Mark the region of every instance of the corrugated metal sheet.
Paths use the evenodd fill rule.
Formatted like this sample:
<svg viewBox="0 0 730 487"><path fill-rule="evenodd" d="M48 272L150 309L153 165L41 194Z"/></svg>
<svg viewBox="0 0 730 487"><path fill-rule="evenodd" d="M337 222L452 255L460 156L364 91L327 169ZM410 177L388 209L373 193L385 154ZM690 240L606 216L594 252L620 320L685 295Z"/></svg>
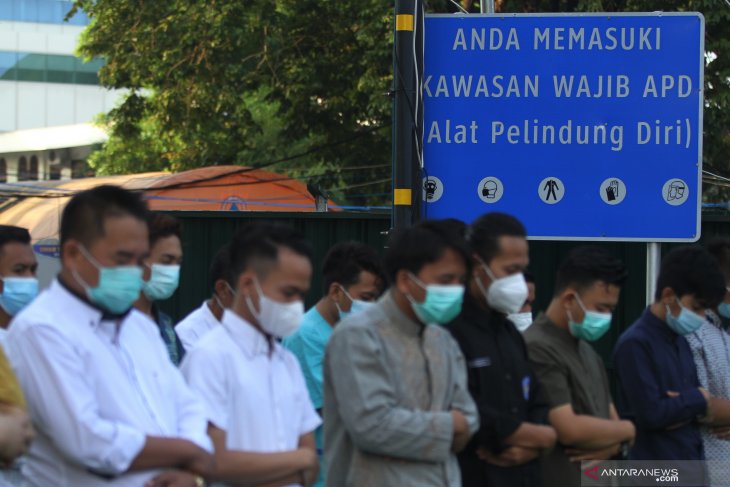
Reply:
<svg viewBox="0 0 730 487"><path fill-rule="evenodd" d="M258 212L168 212L182 221L184 261L181 272L181 286L173 298L162 304L162 308L175 319L179 319L200 305L203 300L210 296L212 289L208 274L209 265L217 250L230 240L238 229L253 221L265 221L289 224L304 233L314 250L314 276L310 292L307 297L307 306L311 305L318 300L322 292L322 282L319 270L322 261L329 248L337 242L352 240L362 241L378 249L383 249L387 237L382 232L389 230L390 218L386 215L379 215L344 213L308 213Z"/></svg>

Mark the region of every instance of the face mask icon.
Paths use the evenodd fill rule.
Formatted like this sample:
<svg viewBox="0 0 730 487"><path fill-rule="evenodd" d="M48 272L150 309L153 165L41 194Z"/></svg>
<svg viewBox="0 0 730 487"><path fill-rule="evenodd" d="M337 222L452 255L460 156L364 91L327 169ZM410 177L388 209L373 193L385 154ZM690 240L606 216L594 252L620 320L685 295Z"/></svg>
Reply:
<svg viewBox="0 0 730 487"><path fill-rule="evenodd" d="M424 189L426 193L426 199L431 201L434 197L437 189L437 182L431 179L427 179L424 183Z"/></svg>
<svg viewBox="0 0 730 487"><path fill-rule="evenodd" d="M498 186L496 182L492 180L487 180L484 184L482 188L482 194L485 198L492 199L496 198Z"/></svg>
<svg viewBox="0 0 730 487"><path fill-rule="evenodd" d="M667 201L670 201L682 199L686 188L684 183L681 181L672 181L668 187L667 196Z"/></svg>

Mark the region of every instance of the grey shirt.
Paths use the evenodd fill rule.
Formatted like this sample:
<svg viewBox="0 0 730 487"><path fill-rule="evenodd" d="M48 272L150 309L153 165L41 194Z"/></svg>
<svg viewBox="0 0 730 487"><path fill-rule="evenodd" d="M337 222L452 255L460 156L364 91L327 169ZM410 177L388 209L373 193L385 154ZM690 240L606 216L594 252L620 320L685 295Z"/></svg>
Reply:
<svg viewBox="0 0 730 487"><path fill-rule="evenodd" d="M456 455L451 451L453 438L453 424L450 409L458 409L464 413L472 434L478 429L479 423L476 407L467 389L464 359L457 345L446 330L434 325L425 326L409 319L397 306L390 292L369 309L346 319L336 327L327 348L324 371L324 415L326 482L327 487L457 487L462 485Z"/></svg>

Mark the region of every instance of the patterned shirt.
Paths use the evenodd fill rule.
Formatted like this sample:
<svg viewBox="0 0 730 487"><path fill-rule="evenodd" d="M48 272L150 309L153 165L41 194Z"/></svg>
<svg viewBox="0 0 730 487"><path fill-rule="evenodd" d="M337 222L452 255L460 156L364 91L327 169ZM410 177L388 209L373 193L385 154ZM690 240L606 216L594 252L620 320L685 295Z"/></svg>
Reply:
<svg viewBox="0 0 730 487"><path fill-rule="evenodd" d="M155 322L158 326L161 336L166 347L171 360L176 366L179 366L185 354L185 350L175 331L173 322L170 316L161 311L155 306L153 306L152 311Z"/></svg>
<svg viewBox="0 0 730 487"><path fill-rule="evenodd" d="M700 384L714 396L725 399L730 399L730 335L722 329L720 319L713 314L708 314L708 320L694 333L685 337L691 348ZM711 480L711 486L730 486L730 469L726 466L730 465L730 441L721 440L710 434L708 428L703 428L702 437Z"/></svg>

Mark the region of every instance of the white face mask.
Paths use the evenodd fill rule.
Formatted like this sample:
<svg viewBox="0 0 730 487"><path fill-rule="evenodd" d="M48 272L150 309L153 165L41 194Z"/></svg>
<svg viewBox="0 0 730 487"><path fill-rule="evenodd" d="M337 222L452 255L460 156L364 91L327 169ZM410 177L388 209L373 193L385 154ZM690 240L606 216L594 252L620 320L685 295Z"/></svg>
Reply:
<svg viewBox="0 0 730 487"><path fill-rule="evenodd" d="M248 308L263 330L267 333L275 337L284 338L296 332L299 327L304 315L304 305L302 301L296 301L289 303L281 303L268 298L263 292L257 279L253 279L259 295L259 311L257 311L250 296L245 297Z"/></svg>
<svg viewBox="0 0 730 487"><path fill-rule="evenodd" d="M485 289L483 282L475 275L475 280L479 288L486 299L490 308L505 314L513 314L518 312L524 304L528 296L529 292L523 273L518 273L500 278L496 278L491 270L484 262L480 260L481 265L492 281L488 289Z"/></svg>
<svg viewBox="0 0 730 487"><path fill-rule="evenodd" d="M508 314L507 318L514 323L514 324L519 331L522 332L526 331L531 325L533 321L533 317L531 312L525 312L521 313Z"/></svg>

